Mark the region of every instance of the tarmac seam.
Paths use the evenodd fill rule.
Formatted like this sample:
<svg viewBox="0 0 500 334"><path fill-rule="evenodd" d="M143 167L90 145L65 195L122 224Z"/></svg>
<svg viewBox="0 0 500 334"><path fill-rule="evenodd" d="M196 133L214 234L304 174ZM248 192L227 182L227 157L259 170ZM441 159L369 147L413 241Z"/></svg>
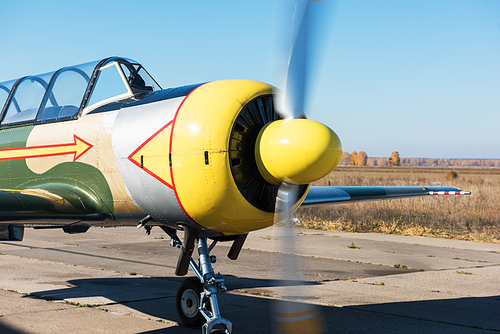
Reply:
<svg viewBox="0 0 500 334"><path fill-rule="evenodd" d="M35 247L31 246L15 245L18 246L32 249L49 250L59 252L74 254L84 256L111 260L123 262L143 264L161 267L168 268L174 268L174 266L160 264L142 261L137 261L118 258L114 257L91 254L73 251L60 249L56 248L51 248ZM23 256L18 257L27 258L36 260L47 261L47 260ZM62 262L51 261L50 262L60 263ZM72 265L74 264L65 263L68 265ZM15 255L10 254L8 255L15 256L19 255Z"/></svg>
<svg viewBox="0 0 500 334"><path fill-rule="evenodd" d="M392 268L395 266L394 265L379 263L368 262L364 262L356 260L345 259L341 258L330 257L326 257L315 255L312 256L313 257L319 259L328 260L348 262L352 263L365 264ZM268 251L260 249L248 248L243 248L243 250L257 251L271 253L277 253L287 255L291 255L303 258L308 258L312 255L306 255L295 253L289 253L272 251ZM407 270L414 271L427 271L429 270L418 268L412 268L408 267ZM231 247L229 246L223 246L229 248ZM448 269L443 269L446 270Z"/></svg>
<svg viewBox="0 0 500 334"><path fill-rule="evenodd" d="M478 269L485 268L496 267L500 265L498 264L491 264L489 265L480 265L464 267L461 266L457 267L446 268L442 268L431 270L423 270L426 271L450 271L460 269Z"/></svg>
<svg viewBox="0 0 500 334"><path fill-rule="evenodd" d="M95 307L111 305L117 305L131 303L147 301L151 301L164 299L175 298L175 296L163 296L165 297L150 298L140 299L127 301L123 301L111 303L109 303L98 305L92 305L92 307Z"/></svg>
<svg viewBox="0 0 500 334"><path fill-rule="evenodd" d="M477 329L486 330L494 332L500 332L500 330L492 328L485 328L480 326L468 325L453 323L445 321L443 321L427 319L419 317L415 317L390 313L363 309L364 308L358 308L354 306L340 306L340 307L348 309L352 309L354 310L361 311L369 313L386 315L393 316L401 318L410 319L429 322L457 326L461 327Z"/></svg>

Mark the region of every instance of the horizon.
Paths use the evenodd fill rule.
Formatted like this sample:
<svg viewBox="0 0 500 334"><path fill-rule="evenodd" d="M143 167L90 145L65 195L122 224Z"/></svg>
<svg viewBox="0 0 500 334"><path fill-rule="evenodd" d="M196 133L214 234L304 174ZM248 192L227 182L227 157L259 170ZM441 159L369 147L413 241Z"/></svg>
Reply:
<svg viewBox="0 0 500 334"><path fill-rule="evenodd" d="M438 159L457 160L500 160L500 158L450 158L442 157L438 158L432 157L413 157L401 156L400 154L399 158L406 159ZM371 156L367 154L367 158L390 158L390 153L387 157L385 156ZM343 150L343 152L346 152L350 154L353 152L348 152ZM358 153L362 151L352 151Z"/></svg>
<svg viewBox="0 0 500 334"><path fill-rule="evenodd" d="M500 159L500 114L498 110L500 103L500 2L493 0L474 2L463 0L410 1L382 0L375 3L368 0L338 1L333 26L323 33L332 35L325 45L324 62L307 105L308 118L324 123L339 135L345 151L352 152L354 147L360 147L378 157L392 151L396 145L401 156L453 159ZM141 63L163 88L216 80L240 78L278 84L272 75L272 51L273 7L267 1L237 2L227 0L208 2L194 0L189 4L152 0L146 5L138 5L130 0L119 2L90 0L85 2L43 1L22 0L3 4L0 19L2 53L0 59L4 65L0 73L0 82L28 75L36 75L114 55L131 58Z"/></svg>

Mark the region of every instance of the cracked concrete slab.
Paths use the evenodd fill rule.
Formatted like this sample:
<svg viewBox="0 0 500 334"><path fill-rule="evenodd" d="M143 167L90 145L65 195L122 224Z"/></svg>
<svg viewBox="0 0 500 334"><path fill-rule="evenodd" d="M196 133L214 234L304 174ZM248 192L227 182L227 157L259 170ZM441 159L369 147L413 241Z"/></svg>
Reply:
<svg viewBox="0 0 500 334"><path fill-rule="evenodd" d="M297 230L297 247L293 256L301 259L304 266L295 285L308 291L310 302L322 305L328 333L471 333L500 331L500 245L376 234L366 234ZM93 228L83 235L67 235L58 230L27 230L24 242L0 242L0 283L2 303L0 307L0 333L86 333L90 332L123 333L200 333L179 324L174 304L176 290L184 278L174 277L173 272L179 251L169 246L163 231L154 228L150 237L135 228L118 228L108 229ZM218 259L214 269L225 275L229 292L220 297L222 315L233 321L234 333L254 333L256 323L261 333L272 333L271 309L273 300L286 298L291 292L280 285L277 264L281 260L277 250L279 229L272 228L251 233L238 260L232 261L225 258L231 244L221 243L213 250ZM394 269L396 262L413 269ZM352 243L359 247L353 249L346 247ZM36 295L50 300L35 299Z"/></svg>

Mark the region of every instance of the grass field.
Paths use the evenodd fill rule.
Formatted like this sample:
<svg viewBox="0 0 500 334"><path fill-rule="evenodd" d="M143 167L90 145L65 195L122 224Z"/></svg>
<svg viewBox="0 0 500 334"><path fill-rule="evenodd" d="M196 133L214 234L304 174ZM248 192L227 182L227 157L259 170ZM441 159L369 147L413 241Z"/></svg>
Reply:
<svg viewBox="0 0 500 334"><path fill-rule="evenodd" d="M426 236L500 243L500 168L455 167L451 168L429 167L372 167L341 166L321 180L312 185L351 186L451 186L472 192L471 196L427 196L415 198L345 204L340 204L299 209L296 216L301 222L299 227L326 230L338 230L358 232L377 232L394 234ZM450 178L451 169L459 175L455 178Z"/></svg>

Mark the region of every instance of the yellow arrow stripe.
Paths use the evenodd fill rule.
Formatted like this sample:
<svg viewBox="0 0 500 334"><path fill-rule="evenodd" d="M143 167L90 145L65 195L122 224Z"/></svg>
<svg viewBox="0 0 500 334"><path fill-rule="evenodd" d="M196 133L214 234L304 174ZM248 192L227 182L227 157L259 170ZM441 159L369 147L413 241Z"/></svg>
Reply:
<svg viewBox="0 0 500 334"><path fill-rule="evenodd" d="M72 154L74 155L73 162L75 161L88 151L88 150L94 146L75 135L74 136L74 142L72 143L49 145L34 146L28 147L12 148L0 149L0 161L5 160L11 160L33 158Z"/></svg>

